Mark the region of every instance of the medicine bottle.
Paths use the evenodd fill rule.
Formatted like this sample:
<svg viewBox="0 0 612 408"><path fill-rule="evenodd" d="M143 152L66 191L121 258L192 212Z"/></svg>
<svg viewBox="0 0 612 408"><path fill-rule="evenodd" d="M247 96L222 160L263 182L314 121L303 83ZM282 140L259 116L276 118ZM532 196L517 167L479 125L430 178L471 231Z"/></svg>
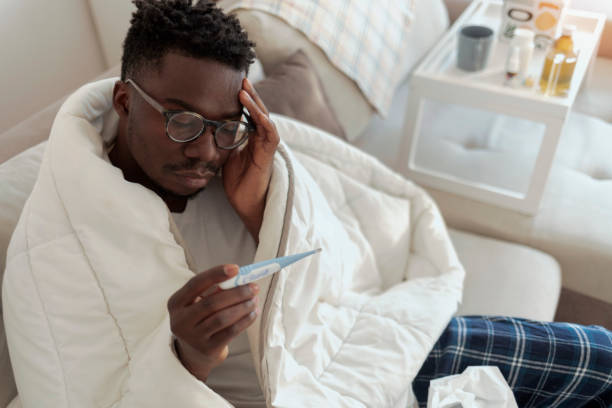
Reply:
<svg viewBox="0 0 612 408"><path fill-rule="evenodd" d="M519 66L518 77L520 82L523 83L527 77L529 72L529 68L533 55L535 46L534 45L534 33L532 30L520 28L515 30L511 43L511 48L516 46L519 50Z"/></svg>
<svg viewBox="0 0 612 408"><path fill-rule="evenodd" d="M509 53L506 63L506 83L505 81L506 86L509 86L514 88L518 87L521 82L521 80L519 76L521 67L520 62L520 48L516 46L512 46Z"/></svg>
<svg viewBox="0 0 612 408"><path fill-rule="evenodd" d="M563 26L562 36L556 41L546 57L541 77L540 84L541 92L547 95L556 96L566 96L569 90L577 61L577 54L574 48L573 35L577 28L573 25Z"/></svg>

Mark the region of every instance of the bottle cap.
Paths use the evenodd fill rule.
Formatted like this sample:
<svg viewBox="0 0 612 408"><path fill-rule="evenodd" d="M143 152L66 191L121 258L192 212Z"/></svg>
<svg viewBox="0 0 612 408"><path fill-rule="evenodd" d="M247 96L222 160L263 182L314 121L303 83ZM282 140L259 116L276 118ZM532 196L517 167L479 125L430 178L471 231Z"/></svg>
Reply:
<svg viewBox="0 0 612 408"><path fill-rule="evenodd" d="M563 25L562 34L564 36L568 36L572 37L575 32L577 29L578 28L574 25L565 25L564 27Z"/></svg>
<svg viewBox="0 0 612 408"><path fill-rule="evenodd" d="M529 45L533 44L535 35L533 31L529 29L519 28L514 31L514 36L512 40L512 45L522 46Z"/></svg>

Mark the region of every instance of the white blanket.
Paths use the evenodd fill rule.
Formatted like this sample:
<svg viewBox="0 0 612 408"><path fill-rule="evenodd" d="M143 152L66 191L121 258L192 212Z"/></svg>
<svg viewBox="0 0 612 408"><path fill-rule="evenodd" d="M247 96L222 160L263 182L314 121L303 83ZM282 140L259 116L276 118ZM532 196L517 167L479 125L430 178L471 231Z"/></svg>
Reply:
<svg viewBox="0 0 612 408"><path fill-rule="evenodd" d="M396 175L370 157L323 132L282 117L273 117L283 141L276 158L255 261L322 247L321 255L299 262L262 282L263 309L260 318L247 330L258 375L269 407L316 406L403 407L412 402L411 382L460 302L464 274L436 206L420 188ZM103 159L103 140L113 136L116 122L111 103L113 79L86 85L68 99L55 121L38 180L22 214L9 249L3 291L4 312L9 349L23 406L86 407L219 407L229 405L218 394L190 375L173 354L166 305L168 297L194 275L163 201L150 190L124 180L121 171Z"/></svg>

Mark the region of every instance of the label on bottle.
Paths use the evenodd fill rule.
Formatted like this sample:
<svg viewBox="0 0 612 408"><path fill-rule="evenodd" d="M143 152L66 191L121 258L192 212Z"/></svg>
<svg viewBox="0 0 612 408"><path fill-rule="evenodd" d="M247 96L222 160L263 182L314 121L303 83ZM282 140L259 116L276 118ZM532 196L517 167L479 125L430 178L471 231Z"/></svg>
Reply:
<svg viewBox="0 0 612 408"><path fill-rule="evenodd" d="M552 40L558 36L565 6L565 0L532 0L528 1L520 0L504 0L502 20L500 31L500 38L505 41L510 40L514 35L514 31L518 28L525 28L534 31L535 35L535 44L541 48L550 44Z"/></svg>

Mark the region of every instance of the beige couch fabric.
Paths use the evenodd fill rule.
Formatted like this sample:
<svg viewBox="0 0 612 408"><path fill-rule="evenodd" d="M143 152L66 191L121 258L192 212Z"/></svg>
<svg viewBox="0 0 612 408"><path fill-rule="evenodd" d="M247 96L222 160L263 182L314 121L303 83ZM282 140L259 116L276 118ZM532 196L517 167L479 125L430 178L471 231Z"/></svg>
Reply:
<svg viewBox="0 0 612 408"><path fill-rule="evenodd" d="M553 255L559 262L563 271L563 286L575 291L612 304L612 164L610 153L612 149L612 125L596 118L574 113L570 117L566 130L561 138L557 153L542 200L541 208L535 216L528 216L434 189L428 189L436 201L450 226L456 228L531 246ZM461 148L461 154L452 155L444 146L448 141L429 138L428 143L439 146L439 162L456 162L454 174L461 175L471 171L494 155L513 156L517 151L511 146L499 146L482 143L478 149ZM471 140L454 141L467 145ZM519 160L516 166L517 171L522 167Z"/></svg>
<svg viewBox="0 0 612 408"><path fill-rule="evenodd" d="M556 260L549 255L525 246L506 242L451 229L450 234L453 243L466 272L463 301L458 310L458 315L478 315L482 314L517 317L545 321L553 321L561 288L561 271Z"/></svg>
<svg viewBox="0 0 612 408"><path fill-rule="evenodd" d="M33 115L7 131L0 134L0 164L26 149L47 139L53 122L58 111L66 97L56 101L41 111ZM120 66L116 65L92 80L102 79L119 75L120 70Z"/></svg>
<svg viewBox="0 0 612 408"><path fill-rule="evenodd" d="M315 126L339 137L344 137L344 132L328 102L328 98L310 60L300 49L283 62L270 70L266 78L254 84L256 90L269 111L287 116Z"/></svg>
<svg viewBox="0 0 612 408"><path fill-rule="evenodd" d="M103 71L106 67L87 2L80 0L47 1L43 0L1 0L0 5L0 50L2 50L2 76L0 76L0 87L4 96L0 101L0 132L6 130L43 108L86 81Z"/></svg>

